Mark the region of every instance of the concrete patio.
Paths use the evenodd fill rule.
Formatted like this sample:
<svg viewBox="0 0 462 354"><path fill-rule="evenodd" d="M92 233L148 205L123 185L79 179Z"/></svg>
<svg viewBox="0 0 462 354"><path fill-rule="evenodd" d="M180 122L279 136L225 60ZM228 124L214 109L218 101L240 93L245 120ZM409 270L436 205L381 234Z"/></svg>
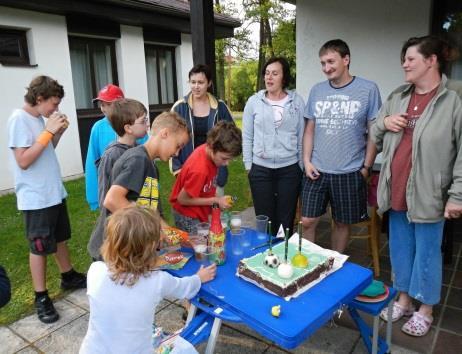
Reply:
<svg viewBox="0 0 462 354"><path fill-rule="evenodd" d="M77 353L87 328L89 313L88 301L84 290L79 290L66 295L54 303L62 318L58 322L48 325L39 322L35 313L7 326L0 327L0 353ZM431 331L426 337L418 339L403 334L400 330L403 320L394 325L391 353L462 353L462 288L461 235L457 234L455 239L453 263L444 269L444 283L441 302L435 309L435 318ZM349 353L358 354L367 352L359 334L348 315L344 312L341 318L327 324L296 350L288 351L276 346L244 325L224 324L221 330L215 353L272 353ZM155 322L169 332L183 327L182 308L179 302L164 300L157 309ZM350 255L350 260L370 268L371 260L366 251L365 241L355 240L350 243L346 253ZM386 235L381 236L381 264L382 270L380 279L390 284L390 268ZM321 220L318 236L320 245L329 247L330 229L329 219ZM245 221L254 220L253 207L245 211ZM203 352L205 348L204 344L198 347L199 352ZM380 333L384 335L384 324L382 323Z"/></svg>

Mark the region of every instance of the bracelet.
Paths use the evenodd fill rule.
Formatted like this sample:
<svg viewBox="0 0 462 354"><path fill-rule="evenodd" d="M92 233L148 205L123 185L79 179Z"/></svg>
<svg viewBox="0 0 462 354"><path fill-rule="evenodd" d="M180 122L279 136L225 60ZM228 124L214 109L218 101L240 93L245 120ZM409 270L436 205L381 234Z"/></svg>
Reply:
<svg viewBox="0 0 462 354"><path fill-rule="evenodd" d="M47 130L44 130L38 137L36 140L36 142L37 142L45 147L46 147L53 137L53 133Z"/></svg>

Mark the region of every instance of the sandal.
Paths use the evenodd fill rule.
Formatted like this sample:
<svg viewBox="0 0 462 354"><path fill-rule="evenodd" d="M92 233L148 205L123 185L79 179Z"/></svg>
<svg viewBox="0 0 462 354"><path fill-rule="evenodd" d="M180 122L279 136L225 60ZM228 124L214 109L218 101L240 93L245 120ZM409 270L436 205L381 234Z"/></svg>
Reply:
<svg viewBox="0 0 462 354"><path fill-rule="evenodd" d="M405 308L398 303L394 301L392 312L392 322L396 322L397 321L403 317L407 317L412 316L415 310L414 306L413 305L408 309ZM380 314L380 318L386 322L388 321L388 307L387 307L383 309L382 310Z"/></svg>
<svg viewBox="0 0 462 354"><path fill-rule="evenodd" d="M418 312L414 312L413 316L403 325L401 330L405 333L412 336L420 337L426 335L430 329L433 318L432 316L427 316L423 315Z"/></svg>

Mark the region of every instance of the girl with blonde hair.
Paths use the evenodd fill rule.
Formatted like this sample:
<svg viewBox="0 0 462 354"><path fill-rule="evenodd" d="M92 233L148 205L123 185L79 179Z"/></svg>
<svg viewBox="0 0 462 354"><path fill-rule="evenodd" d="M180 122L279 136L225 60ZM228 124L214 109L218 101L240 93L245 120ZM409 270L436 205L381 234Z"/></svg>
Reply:
<svg viewBox="0 0 462 354"><path fill-rule="evenodd" d="M198 293L201 283L213 280L217 269L215 264L205 268L201 267L195 276L177 278L165 272L156 269L157 254L156 250L160 239L160 217L154 209L137 206L131 206L119 210L110 216L106 225L106 237L101 250L103 261L93 262L88 272L88 286L87 291L90 307L90 316L88 330L80 349L80 353L152 353L152 326L155 315L155 310L160 301L165 298L192 298ZM189 351L194 351L191 345Z"/></svg>

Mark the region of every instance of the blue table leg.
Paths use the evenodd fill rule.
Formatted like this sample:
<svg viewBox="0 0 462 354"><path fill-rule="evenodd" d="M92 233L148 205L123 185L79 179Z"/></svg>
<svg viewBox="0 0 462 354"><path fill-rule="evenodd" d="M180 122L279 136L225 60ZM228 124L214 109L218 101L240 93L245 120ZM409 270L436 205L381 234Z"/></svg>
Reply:
<svg viewBox="0 0 462 354"><path fill-rule="evenodd" d="M369 353L376 354L384 354L389 352L389 348L387 342L378 336L379 318L378 316L374 316L374 326L373 330L371 329L358 313L356 309L348 306L348 308L350 315L356 324L359 330L364 343ZM372 342L370 341L372 336Z"/></svg>

